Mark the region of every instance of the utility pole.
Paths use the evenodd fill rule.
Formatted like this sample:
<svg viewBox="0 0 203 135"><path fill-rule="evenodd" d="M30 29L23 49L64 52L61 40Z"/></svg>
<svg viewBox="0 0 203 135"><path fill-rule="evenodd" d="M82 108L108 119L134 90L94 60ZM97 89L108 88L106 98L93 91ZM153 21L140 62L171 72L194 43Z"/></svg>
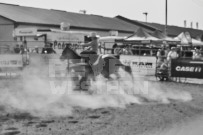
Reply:
<svg viewBox="0 0 203 135"><path fill-rule="evenodd" d="M166 13L165 16L165 34L167 37L167 29L168 15L168 1L166 0L165 7L166 11L164 12Z"/></svg>
<svg viewBox="0 0 203 135"><path fill-rule="evenodd" d="M147 23L147 18L148 12L146 12L142 13L146 16L146 21Z"/></svg>

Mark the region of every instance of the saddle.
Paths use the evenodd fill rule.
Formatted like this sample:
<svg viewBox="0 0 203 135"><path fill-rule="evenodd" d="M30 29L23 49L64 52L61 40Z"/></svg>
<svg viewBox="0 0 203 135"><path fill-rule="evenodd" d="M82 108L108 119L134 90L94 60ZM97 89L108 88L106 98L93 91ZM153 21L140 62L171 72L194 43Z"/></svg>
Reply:
<svg viewBox="0 0 203 135"><path fill-rule="evenodd" d="M115 58L120 59L120 56L119 55L109 54L101 54L99 55L92 51L93 52L89 51L85 51L81 53L82 60L83 58L85 61L86 62L90 65L95 75L97 75L101 73L105 64L104 58L105 59L107 57L111 58Z"/></svg>
<svg viewBox="0 0 203 135"><path fill-rule="evenodd" d="M115 57L118 59L120 59L120 55L118 55L114 54L114 58Z"/></svg>
<svg viewBox="0 0 203 135"><path fill-rule="evenodd" d="M98 63L102 61L100 60L106 57L113 57L119 59L120 59L120 55L110 54L102 54L100 55L92 53L94 54L87 53L89 54L85 53L83 54L81 54L82 59L83 59L91 65L95 65L100 64Z"/></svg>
<svg viewBox="0 0 203 135"><path fill-rule="evenodd" d="M98 75L102 72L103 68L103 67L105 63L102 57L104 55L100 55L91 53L81 53L82 60L83 58L91 67L94 74L94 75Z"/></svg>
<svg viewBox="0 0 203 135"><path fill-rule="evenodd" d="M94 54L83 54L81 55L82 59L83 59L88 63L91 65L97 65L100 61L102 57L102 55Z"/></svg>

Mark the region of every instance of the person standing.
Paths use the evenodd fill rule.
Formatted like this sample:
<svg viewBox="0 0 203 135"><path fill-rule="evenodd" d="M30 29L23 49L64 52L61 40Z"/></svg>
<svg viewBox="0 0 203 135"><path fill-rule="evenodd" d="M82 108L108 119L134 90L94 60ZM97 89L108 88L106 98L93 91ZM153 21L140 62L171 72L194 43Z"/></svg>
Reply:
<svg viewBox="0 0 203 135"><path fill-rule="evenodd" d="M115 54L115 50L118 46L116 42L112 47L111 54Z"/></svg>
<svg viewBox="0 0 203 135"><path fill-rule="evenodd" d="M200 60L202 57L201 50L198 48L196 48L194 52L193 53L192 59L193 58L195 60Z"/></svg>
<svg viewBox="0 0 203 135"><path fill-rule="evenodd" d="M24 54L26 51L24 45L20 45L20 54Z"/></svg>
<svg viewBox="0 0 203 135"><path fill-rule="evenodd" d="M175 47L172 47L170 52L168 53L167 60L170 61L171 59L175 59L179 57L177 51Z"/></svg>
<svg viewBox="0 0 203 135"><path fill-rule="evenodd" d="M42 54L56 54L56 51L52 48L51 48L49 44L46 44L44 48L42 50Z"/></svg>
<svg viewBox="0 0 203 135"><path fill-rule="evenodd" d="M21 50L20 51L20 47L18 43L14 49L14 52L17 54L19 54Z"/></svg>
<svg viewBox="0 0 203 135"><path fill-rule="evenodd" d="M162 66L160 65L164 62L164 58L165 60L166 58L165 46L162 45L161 49L158 50L157 55L157 67Z"/></svg>

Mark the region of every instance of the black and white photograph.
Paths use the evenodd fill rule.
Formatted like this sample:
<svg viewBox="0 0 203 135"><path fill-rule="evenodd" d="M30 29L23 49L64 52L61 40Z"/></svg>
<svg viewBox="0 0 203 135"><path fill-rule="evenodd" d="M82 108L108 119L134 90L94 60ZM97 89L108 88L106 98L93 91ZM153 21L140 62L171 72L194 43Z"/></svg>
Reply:
<svg viewBox="0 0 203 135"><path fill-rule="evenodd" d="M203 14L203 0L130 0L122 1L114 0L0 0L0 135L203 135Z"/></svg>

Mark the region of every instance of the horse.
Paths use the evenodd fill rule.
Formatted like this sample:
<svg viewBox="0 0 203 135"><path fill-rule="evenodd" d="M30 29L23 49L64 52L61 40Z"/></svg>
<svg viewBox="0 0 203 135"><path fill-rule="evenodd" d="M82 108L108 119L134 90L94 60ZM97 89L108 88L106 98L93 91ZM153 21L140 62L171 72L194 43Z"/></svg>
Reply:
<svg viewBox="0 0 203 135"><path fill-rule="evenodd" d="M60 60L67 60L72 62L72 66L68 65L68 69L66 70L70 71L70 69L74 69L73 70L77 67L84 67L85 73L80 80L80 84L83 83L85 82L83 81L89 81L91 78L94 82L97 75L101 75L107 79L111 79L111 75L113 74L118 78L120 77L117 71L118 71L119 68L121 68L131 76L132 80L133 80L132 70L131 67L126 65L122 64L118 57L112 54L103 54L99 55L95 54L87 54L83 52L79 55L76 51L71 48L69 47L71 46L66 46L62 52L62 55L60 56Z"/></svg>

